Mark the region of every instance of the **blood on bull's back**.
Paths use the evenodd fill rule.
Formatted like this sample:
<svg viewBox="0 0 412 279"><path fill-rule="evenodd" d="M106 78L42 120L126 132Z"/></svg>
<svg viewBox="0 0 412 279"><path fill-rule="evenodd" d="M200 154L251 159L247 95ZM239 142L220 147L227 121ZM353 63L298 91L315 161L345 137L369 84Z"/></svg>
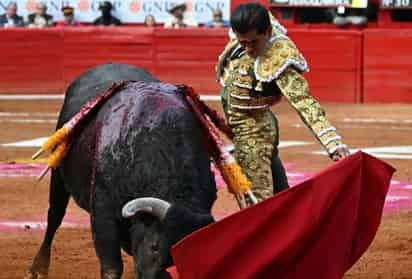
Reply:
<svg viewBox="0 0 412 279"><path fill-rule="evenodd" d="M93 199L93 194L96 190L107 192L120 219L121 207L129 200L136 197L157 197L173 203L177 202L200 213L209 211L215 198L215 183L210 170L209 156L202 140L202 132L197 120L174 85L159 83L135 82L128 85L108 100L81 130L73 144L62 169L66 185L70 185L69 191L80 206L88 211Z"/></svg>
<svg viewBox="0 0 412 279"><path fill-rule="evenodd" d="M65 93L64 103L59 116L57 127L59 128L79 111L89 101L109 89L109 88L113 82L119 83L123 81L130 81L128 80L154 82L160 81L143 69L125 64L115 64L109 63L90 69L82 74L70 84Z"/></svg>
<svg viewBox="0 0 412 279"><path fill-rule="evenodd" d="M215 180L210 167L210 159L204 141L200 124L186 103L179 86L161 83L140 69L125 65L103 65L80 76L68 89L57 127L60 127L80 111L86 103L108 90L112 82L139 80L127 83L83 118L70 135L70 148L61 165L52 172L50 187L50 199L45 238L29 269L27 278L34 279L47 273L50 261L51 242L64 217L70 195L78 205L90 213L93 238L101 269L102 278L120 278L122 273L121 247L134 258L135 272L139 278L166 278L165 269L171 264L170 247L189 233L214 221L210 211L216 198Z"/></svg>

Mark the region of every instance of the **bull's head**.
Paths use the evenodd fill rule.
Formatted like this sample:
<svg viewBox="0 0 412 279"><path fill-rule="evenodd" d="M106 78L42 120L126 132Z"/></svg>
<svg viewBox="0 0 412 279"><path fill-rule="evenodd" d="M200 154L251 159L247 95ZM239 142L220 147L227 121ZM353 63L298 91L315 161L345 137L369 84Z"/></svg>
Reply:
<svg viewBox="0 0 412 279"><path fill-rule="evenodd" d="M210 214L196 214L186 209L155 198L138 198L129 202L123 207L122 212L123 217L132 219L133 224L131 228L130 234L132 253L134 259L136 279L159 279L168 278L164 269L172 265L172 261L169 250L173 244L188 234L214 221Z"/></svg>

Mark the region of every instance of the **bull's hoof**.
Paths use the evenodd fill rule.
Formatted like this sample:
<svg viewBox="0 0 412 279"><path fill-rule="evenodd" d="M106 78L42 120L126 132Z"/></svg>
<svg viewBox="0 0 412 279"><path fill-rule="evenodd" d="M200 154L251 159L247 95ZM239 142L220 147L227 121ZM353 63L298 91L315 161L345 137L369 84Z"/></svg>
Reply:
<svg viewBox="0 0 412 279"><path fill-rule="evenodd" d="M121 278L122 273L121 271L111 270L106 270L104 271L103 271L101 275L102 275L101 278L104 279L117 279Z"/></svg>
<svg viewBox="0 0 412 279"><path fill-rule="evenodd" d="M31 271L27 271L24 277L24 279L47 279L48 277L48 275L44 273L35 272Z"/></svg>

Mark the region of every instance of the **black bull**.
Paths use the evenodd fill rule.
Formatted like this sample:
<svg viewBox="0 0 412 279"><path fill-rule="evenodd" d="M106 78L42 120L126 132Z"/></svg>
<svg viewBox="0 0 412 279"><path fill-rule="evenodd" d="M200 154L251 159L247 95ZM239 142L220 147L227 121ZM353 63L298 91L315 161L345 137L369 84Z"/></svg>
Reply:
<svg viewBox="0 0 412 279"><path fill-rule="evenodd" d="M52 241L56 231L62 222L70 196L91 215L91 226L95 247L100 263L102 278L121 278L123 266L121 256L121 248L134 257L136 278L167 278L164 269L172 264L169 250L172 245L189 233L213 221L210 211L216 197L216 190L214 178L210 168L210 160L206 149L202 142L202 131L199 124L175 86L161 83L142 69L120 64L108 64L90 70L82 75L68 88L58 122L57 129L61 126L79 111L86 102L108 89L112 82L119 82L125 80L135 80L113 96L86 121L75 135L70 150L61 166L52 172L49 203L47 230L42 244L25 278L44 278L48 271ZM152 197L148 199L138 199L144 197Z"/></svg>

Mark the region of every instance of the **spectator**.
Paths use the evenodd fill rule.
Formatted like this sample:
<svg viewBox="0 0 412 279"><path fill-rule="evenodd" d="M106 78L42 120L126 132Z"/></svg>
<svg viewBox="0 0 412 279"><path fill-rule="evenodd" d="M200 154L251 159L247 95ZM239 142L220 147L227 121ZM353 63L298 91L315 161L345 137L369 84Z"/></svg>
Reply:
<svg viewBox="0 0 412 279"><path fill-rule="evenodd" d="M24 22L22 17L17 15L17 6L16 2L10 2L7 7L6 13L0 16L0 27L8 28L11 27L20 27L24 26Z"/></svg>
<svg viewBox="0 0 412 279"><path fill-rule="evenodd" d="M412 21L412 11L408 9L404 9L406 10L392 10L391 12L392 16L392 20L398 22L408 22Z"/></svg>
<svg viewBox="0 0 412 279"><path fill-rule="evenodd" d="M121 25L121 21L117 18L112 15L111 12L113 8L113 7L112 3L108 1L105 1L99 5L99 9L101 12L101 16L94 20L93 24L96 25L103 25L105 26L114 25L116 26Z"/></svg>
<svg viewBox="0 0 412 279"><path fill-rule="evenodd" d="M205 22L205 27L212 28L230 27L230 25L229 21L223 20L223 13L221 9L218 8L213 10L213 20L206 23Z"/></svg>
<svg viewBox="0 0 412 279"><path fill-rule="evenodd" d="M47 6L42 2L40 2L36 4L36 12L28 16L28 27L32 28L35 27L40 28L49 27L54 25L52 16L46 13L47 11Z"/></svg>
<svg viewBox="0 0 412 279"><path fill-rule="evenodd" d="M74 20L74 8L69 6L65 6L61 8L64 18L63 20L58 22L57 25L62 27L65 26L78 26L82 25L78 22Z"/></svg>
<svg viewBox="0 0 412 279"><path fill-rule="evenodd" d="M345 7L341 6L337 7L337 12L333 20L334 24L339 27L345 27L349 25L350 24L361 27L366 25L368 21L368 19L366 13L366 9L358 8L350 8L346 9Z"/></svg>
<svg viewBox="0 0 412 279"><path fill-rule="evenodd" d="M179 28L192 27L196 27L199 25L198 24L194 18L190 13L186 12L187 8L185 1L181 0L179 1L174 3L168 11L170 15L170 16L166 21L164 25L165 28Z"/></svg>
<svg viewBox="0 0 412 279"><path fill-rule="evenodd" d="M144 20L144 26L149 27L154 27L156 26L156 22L154 16L149 14L148 16L147 14Z"/></svg>
<svg viewBox="0 0 412 279"><path fill-rule="evenodd" d="M299 22L302 23L309 23L313 24L322 23L331 23L333 22L334 14L334 9L330 8L324 8L311 7L307 8L303 8L299 9Z"/></svg>

